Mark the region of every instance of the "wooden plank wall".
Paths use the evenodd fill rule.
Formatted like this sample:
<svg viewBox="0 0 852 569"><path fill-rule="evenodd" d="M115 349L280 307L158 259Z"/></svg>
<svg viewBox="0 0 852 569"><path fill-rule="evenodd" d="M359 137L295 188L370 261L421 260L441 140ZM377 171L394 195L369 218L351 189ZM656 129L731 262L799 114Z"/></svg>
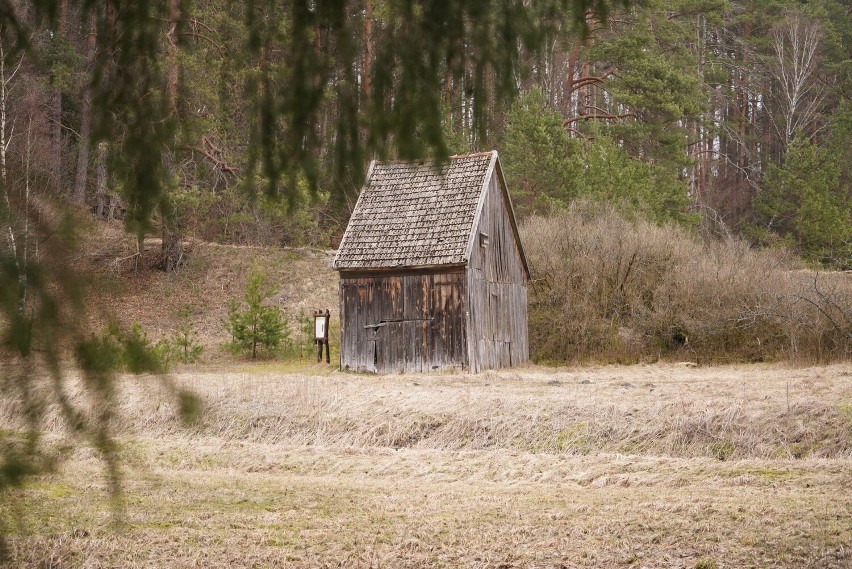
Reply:
<svg viewBox="0 0 852 569"><path fill-rule="evenodd" d="M526 276L509 218L508 210L502 197L498 178L495 173L490 180L475 237L474 247L466 272L469 311L468 338L470 370L475 373L482 370L513 366L525 363L529 358L527 319L527 287ZM479 239L480 232L488 235L488 244L482 248Z"/></svg>
<svg viewBox="0 0 852 569"><path fill-rule="evenodd" d="M450 267L447 272L426 271L362 275L341 273L340 296L341 308L341 368L354 371L383 373L432 371L467 367L465 312L464 269Z"/></svg>

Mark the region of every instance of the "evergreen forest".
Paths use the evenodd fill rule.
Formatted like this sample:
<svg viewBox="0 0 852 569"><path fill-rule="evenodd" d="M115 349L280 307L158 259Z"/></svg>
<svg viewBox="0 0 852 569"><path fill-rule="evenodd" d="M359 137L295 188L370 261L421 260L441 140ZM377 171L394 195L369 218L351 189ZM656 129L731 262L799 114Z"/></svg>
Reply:
<svg viewBox="0 0 852 569"><path fill-rule="evenodd" d="M364 0L253 2L167 0L135 3L61 0L53 2L9 3L0 35L0 147L10 235L23 233L15 208L28 199L72 203L97 218L120 220L133 234L163 237L161 267L171 271L184 260L179 243L188 237L233 244L334 246L344 228L370 159L413 158L498 149L519 217L558 211L578 200L612 203L627 215L684 225L710 239L740 237L755 245L787 248L812 262L838 268L852 263L852 58L852 4L845 0L782 1L650 0L641 2L561 1L512 2Z"/></svg>

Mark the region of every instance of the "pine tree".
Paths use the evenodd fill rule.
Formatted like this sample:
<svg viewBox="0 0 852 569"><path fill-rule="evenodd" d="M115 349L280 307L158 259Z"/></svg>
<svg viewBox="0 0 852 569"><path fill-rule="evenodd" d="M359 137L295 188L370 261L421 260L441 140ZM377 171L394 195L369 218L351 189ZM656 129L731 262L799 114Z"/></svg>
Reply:
<svg viewBox="0 0 852 569"><path fill-rule="evenodd" d="M535 88L515 101L506 117L506 130L501 150L508 185L510 189L517 214L522 217L534 212L542 212L554 206L567 206L577 195L577 179L580 174L579 165L573 157L580 149L581 143L571 139L562 124L561 115L548 107L541 89Z"/></svg>
<svg viewBox="0 0 852 569"><path fill-rule="evenodd" d="M287 322L283 317L278 307L266 305L266 301L274 296L277 292L277 286L266 286L266 277L259 269L253 269L249 274L243 298L244 309L236 299L232 299L229 303L226 327L232 337L232 346L237 349L250 350L253 360L257 357L258 345L270 350L277 348L287 337Z"/></svg>
<svg viewBox="0 0 852 569"><path fill-rule="evenodd" d="M799 132L790 143L782 167L771 166L767 175L763 192L758 195L755 208L762 224L754 230L756 237L764 242L778 241L794 248L808 259L835 262L849 257L852 252L852 202L840 182L840 172L836 156L812 142Z"/></svg>

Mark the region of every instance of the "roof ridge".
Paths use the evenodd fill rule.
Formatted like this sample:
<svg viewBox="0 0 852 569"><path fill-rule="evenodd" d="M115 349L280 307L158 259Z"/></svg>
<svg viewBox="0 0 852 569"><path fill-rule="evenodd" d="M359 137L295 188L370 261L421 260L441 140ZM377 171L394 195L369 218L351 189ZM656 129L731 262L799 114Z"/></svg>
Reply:
<svg viewBox="0 0 852 569"><path fill-rule="evenodd" d="M475 152L463 154L455 154L450 156L450 158L474 157L485 156L491 156L494 150L489 151L485 151Z"/></svg>
<svg viewBox="0 0 852 569"><path fill-rule="evenodd" d="M422 157L424 158L404 159L398 159L384 160L374 159L375 165L405 164L424 165L428 163L434 163L440 161L440 158L432 157ZM489 156L496 151L485 151L462 154L454 154L446 157L450 159L455 159L472 158Z"/></svg>

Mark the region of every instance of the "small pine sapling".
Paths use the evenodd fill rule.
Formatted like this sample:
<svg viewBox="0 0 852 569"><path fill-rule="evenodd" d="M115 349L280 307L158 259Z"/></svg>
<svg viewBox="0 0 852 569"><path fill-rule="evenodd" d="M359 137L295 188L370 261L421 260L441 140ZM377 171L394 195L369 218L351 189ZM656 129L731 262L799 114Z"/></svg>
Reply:
<svg viewBox="0 0 852 569"><path fill-rule="evenodd" d="M188 308L184 308L179 314L181 320L177 327L177 330L168 338L164 338L158 342L157 347L164 353L166 358L170 360L177 360L184 364L197 363L200 359L203 352L203 347L197 340L198 332L190 318L190 312Z"/></svg>
<svg viewBox="0 0 852 569"><path fill-rule="evenodd" d="M287 322L277 306L270 306L263 304L278 292L276 286L266 286L265 276L259 269L253 269L249 275L242 303L233 298L228 304L228 318L225 325L232 338L231 346L238 350L250 350L253 360L257 357L258 345L272 351L288 340Z"/></svg>

